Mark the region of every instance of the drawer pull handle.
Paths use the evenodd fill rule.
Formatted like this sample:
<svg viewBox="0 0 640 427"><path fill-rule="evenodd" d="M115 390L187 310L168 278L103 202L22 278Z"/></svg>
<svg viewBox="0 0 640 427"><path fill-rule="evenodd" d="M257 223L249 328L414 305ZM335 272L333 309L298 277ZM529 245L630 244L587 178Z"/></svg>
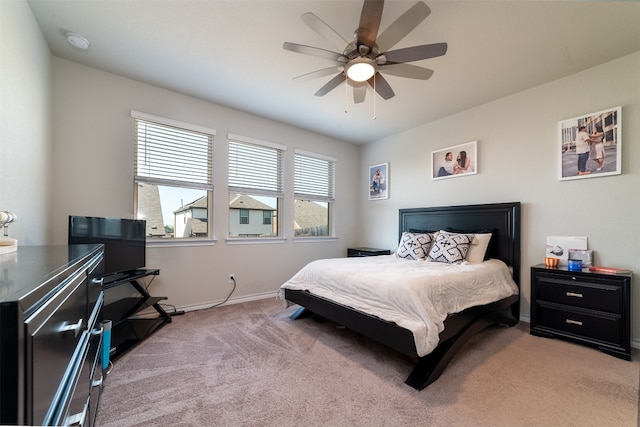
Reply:
<svg viewBox="0 0 640 427"><path fill-rule="evenodd" d="M82 327L83 321L84 320L80 318L78 322L74 324L70 324L66 321L60 329L61 334L62 333L72 331L74 332L74 337L78 337L77 336L80 331Z"/></svg>
<svg viewBox="0 0 640 427"><path fill-rule="evenodd" d="M103 378L102 375L99 379L92 381L91 386L92 388L101 386L103 382Z"/></svg>
<svg viewBox="0 0 640 427"><path fill-rule="evenodd" d="M100 287L103 286L104 280L104 278L102 277L96 277L91 280L91 281L93 285L100 286Z"/></svg>
<svg viewBox="0 0 640 427"><path fill-rule="evenodd" d="M566 323L575 325L582 326L583 322L570 319L566 319Z"/></svg>
<svg viewBox="0 0 640 427"><path fill-rule="evenodd" d="M582 298L584 294L571 292L566 292L566 296L569 297L573 297Z"/></svg>

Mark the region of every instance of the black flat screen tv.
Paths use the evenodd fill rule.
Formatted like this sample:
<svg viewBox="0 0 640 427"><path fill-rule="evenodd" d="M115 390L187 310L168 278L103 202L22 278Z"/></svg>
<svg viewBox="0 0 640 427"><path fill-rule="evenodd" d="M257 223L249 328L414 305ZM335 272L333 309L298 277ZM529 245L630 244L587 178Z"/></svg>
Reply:
<svg viewBox="0 0 640 427"><path fill-rule="evenodd" d="M68 244L84 244L99 243L104 244L104 260L105 264L104 271L105 276L117 273L125 273L144 268L146 264L146 220L81 216L69 216Z"/></svg>

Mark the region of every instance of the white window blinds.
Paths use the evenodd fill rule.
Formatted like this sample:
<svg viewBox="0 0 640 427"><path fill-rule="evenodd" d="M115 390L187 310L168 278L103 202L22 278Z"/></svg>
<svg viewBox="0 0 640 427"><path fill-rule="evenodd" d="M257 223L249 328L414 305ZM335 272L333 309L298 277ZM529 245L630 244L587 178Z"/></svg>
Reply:
<svg viewBox="0 0 640 427"><path fill-rule="evenodd" d="M283 191L283 177L284 147L279 145L229 134L229 170L228 179L229 191L233 193L239 193L262 194L271 196L282 197Z"/></svg>
<svg viewBox="0 0 640 427"><path fill-rule="evenodd" d="M186 184L194 188L213 189L213 133L207 133L144 119L132 114L135 120L135 181L150 182L160 184L184 186Z"/></svg>
<svg viewBox="0 0 640 427"><path fill-rule="evenodd" d="M295 157L295 164L294 191L296 199L306 200L325 201L333 202L335 198L335 170L336 160L331 158L316 154L296 150Z"/></svg>

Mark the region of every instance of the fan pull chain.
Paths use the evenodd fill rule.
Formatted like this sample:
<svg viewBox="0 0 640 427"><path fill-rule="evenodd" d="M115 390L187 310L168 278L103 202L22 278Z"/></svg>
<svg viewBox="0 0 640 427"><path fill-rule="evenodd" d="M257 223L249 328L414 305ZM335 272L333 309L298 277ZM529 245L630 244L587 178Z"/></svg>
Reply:
<svg viewBox="0 0 640 427"><path fill-rule="evenodd" d="M374 82L373 101L373 120L376 120L376 97L377 99L376 93L377 95L376 86L376 79L374 74Z"/></svg>
<svg viewBox="0 0 640 427"><path fill-rule="evenodd" d="M348 78L345 72L345 111L344 109L345 114L348 114Z"/></svg>

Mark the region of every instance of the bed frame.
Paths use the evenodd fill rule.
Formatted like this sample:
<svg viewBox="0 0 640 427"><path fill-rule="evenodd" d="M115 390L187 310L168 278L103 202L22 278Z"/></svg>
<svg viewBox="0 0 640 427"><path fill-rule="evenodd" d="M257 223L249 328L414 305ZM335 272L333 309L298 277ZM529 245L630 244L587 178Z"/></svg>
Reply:
<svg viewBox="0 0 640 427"><path fill-rule="evenodd" d="M399 210L399 236L405 231L430 231L450 228L459 231L489 232L493 233L488 250L489 256L503 261L511 267L514 281L520 288L520 202L510 203L403 209ZM458 351L473 336L489 326L499 324L513 326L518 323L520 312L520 299L517 295L483 306L473 307L448 317L444 322L445 328L439 335L439 345L429 354L420 358L405 383L420 391L436 380ZM296 319L312 313L332 321L413 358L418 356L413 335L410 331L393 323L312 294L307 291L285 290L285 299L302 307L290 317Z"/></svg>

